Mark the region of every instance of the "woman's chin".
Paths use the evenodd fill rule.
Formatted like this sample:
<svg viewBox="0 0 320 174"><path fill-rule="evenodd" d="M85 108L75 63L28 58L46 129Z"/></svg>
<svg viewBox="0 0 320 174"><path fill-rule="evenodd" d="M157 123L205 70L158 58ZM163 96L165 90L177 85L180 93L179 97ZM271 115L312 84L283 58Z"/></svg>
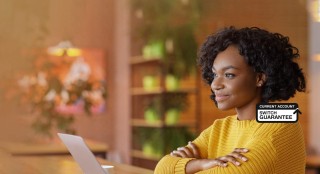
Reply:
<svg viewBox="0 0 320 174"><path fill-rule="evenodd" d="M217 108L220 110L224 111L232 109L233 107L227 104L221 103L218 102L217 104Z"/></svg>

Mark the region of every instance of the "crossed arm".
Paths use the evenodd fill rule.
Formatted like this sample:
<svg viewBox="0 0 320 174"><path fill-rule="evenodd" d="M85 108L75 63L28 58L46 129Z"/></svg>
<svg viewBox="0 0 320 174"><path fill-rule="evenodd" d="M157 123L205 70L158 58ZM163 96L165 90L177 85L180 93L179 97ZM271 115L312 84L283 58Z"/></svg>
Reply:
<svg viewBox="0 0 320 174"><path fill-rule="evenodd" d="M259 173L263 174L282 173L305 173L305 152L303 134L302 130L299 124L276 124L272 125L266 125L268 129L260 129L269 134L258 134L247 140L241 148L236 148L227 153L221 143L221 147L216 147L216 145L211 143L211 139L216 138L211 136L210 129L203 131L200 136L191 143L174 151L169 155L167 155L160 160L155 170L155 174L159 173L171 174L169 173L184 174L196 173L199 174L232 174L236 173L241 174L250 174ZM220 150L218 154L227 154L220 156L216 156L217 153L215 148L219 148Z"/></svg>
<svg viewBox="0 0 320 174"><path fill-rule="evenodd" d="M275 170L276 152L271 142L269 141L256 139L255 143L250 143L249 141L247 148L237 148L228 154L227 155L218 157L211 159L203 153L202 149L193 143L189 143L186 147L182 147L172 152L171 154L164 157L160 160L155 170L155 174L159 173L164 174L162 173L171 174L169 173L186 174L196 173L203 174L232 174L236 173L243 174L251 174L256 173L269 174L274 173Z"/></svg>
<svg viewBox="0 0 320 174"><path fill-rule="evenodd" d="M239 161L245 162L249 160L243 154L249 152L249 150L245 148L235 148L232 152L225 156L220 157L213 159L201 159L200 156L200 152L198 148L194 143L190 142L189 141L188 146L182 147L180 147L176 150L170 153L171 156L185 158L194 158L194 159L188 162L185 169L186 173L187 174L192 174L201 171L208 170L208 169L220 166L221 167L227 167L229 161L231 165L237 166L240 166L241 164Z"/></svg>

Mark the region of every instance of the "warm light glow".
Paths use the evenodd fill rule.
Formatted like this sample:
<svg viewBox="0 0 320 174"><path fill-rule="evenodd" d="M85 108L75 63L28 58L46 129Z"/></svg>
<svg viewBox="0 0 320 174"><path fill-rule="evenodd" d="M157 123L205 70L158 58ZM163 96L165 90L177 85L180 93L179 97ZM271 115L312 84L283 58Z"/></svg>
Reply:
<svg viewBox="0 0 320 174"><path fill-rule="evenodd" d="M57 56L63 56L63 55L65 51L64 49L60 48L48 48L48 52L50 55Z"/></svg>
<svg viewBox="0 0 320 174"><path fill-rule="evenodd" d="M81 50L82 49L76 48L72 45L70 41L63 41L58 44L58 45L51 47L47 48L49 49L47 50L50 55L57 56L63 56L76 57L81 56Z"/></svg>
<svg viewBox="0 0 320 174"><path fill-rule="evenodd" d="M311 9L311 13L313 17L313 18L316 22L320 22L320 0L313 0L311 3L311 7L310 11Z"/></svg>
<svg viewBox="0 0 320 174"><path fill-rule="evenodd" d="M71 48L67 49L67 55L71 57L77 57L81 55L81 50L77 48Z"/></svg>
<svg viewBox="0 0 320 174"><path fill-rule="evenodd" d="M318 61L320 61L320 54L316 54L313 56L313 60Z"/></svg>

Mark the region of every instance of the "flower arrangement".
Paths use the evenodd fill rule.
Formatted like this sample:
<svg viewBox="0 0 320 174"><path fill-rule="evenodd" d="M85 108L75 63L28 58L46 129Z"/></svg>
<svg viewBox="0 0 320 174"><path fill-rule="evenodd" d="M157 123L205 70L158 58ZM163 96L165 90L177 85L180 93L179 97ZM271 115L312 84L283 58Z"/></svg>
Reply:
<svg viewBox="0 0 320 174"><path fill-rule="evenodd" d="M30 72L25 74L18 80L21 102L29 105L31 113L35 116L31 127L38 133L51 137L53 130L63 131L62 132L75 134L75 130L72 126L75 120L75 116L84 113L89 116L93 114L101 113L105 111L106 88L105 79L97 78L93 72L91 67L84 57L54 57L46 56L36 60L34 69Z"/></svg>

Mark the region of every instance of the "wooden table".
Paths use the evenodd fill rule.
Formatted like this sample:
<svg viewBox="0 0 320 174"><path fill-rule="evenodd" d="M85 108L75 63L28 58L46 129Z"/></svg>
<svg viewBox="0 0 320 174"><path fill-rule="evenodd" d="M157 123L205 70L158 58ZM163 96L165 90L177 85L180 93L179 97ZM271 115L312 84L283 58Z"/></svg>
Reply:
<svg viewBox="0 0 320 174"><path fill-rule="evenodd" d="M0 174L83 174L83 173L78 165L73 159L70 155L41 156L13 156L5 152L0 152ZM100 158L99 161L101 165L114 165L115 174L152 174L153 171L129 165L115 163L108 161L104 160Z"/></svg>
<svg viewBox="0 0 320 174"><path fill-rule="evenodd" d="M320 156L318 155L309 155L311 156L307 156L306 163L306 168L309 169L315 169L317 173L318 174L320 174Z"/></svg>
<svg viewBox="0 0 320 174"><path fill-rule="evenodd" d="M69 152L63 143L59 140L50 143L48 142L44 143L26 142L1 142L0 145L0 149L2 149L10 154L14 156L29 156L50 155L67 155L71 154ZM89 140L85 140L86 143L95 156L98 156L102 158L106 159L106 154L108 150L108 146L105 144L100 142Z"/></svg>

